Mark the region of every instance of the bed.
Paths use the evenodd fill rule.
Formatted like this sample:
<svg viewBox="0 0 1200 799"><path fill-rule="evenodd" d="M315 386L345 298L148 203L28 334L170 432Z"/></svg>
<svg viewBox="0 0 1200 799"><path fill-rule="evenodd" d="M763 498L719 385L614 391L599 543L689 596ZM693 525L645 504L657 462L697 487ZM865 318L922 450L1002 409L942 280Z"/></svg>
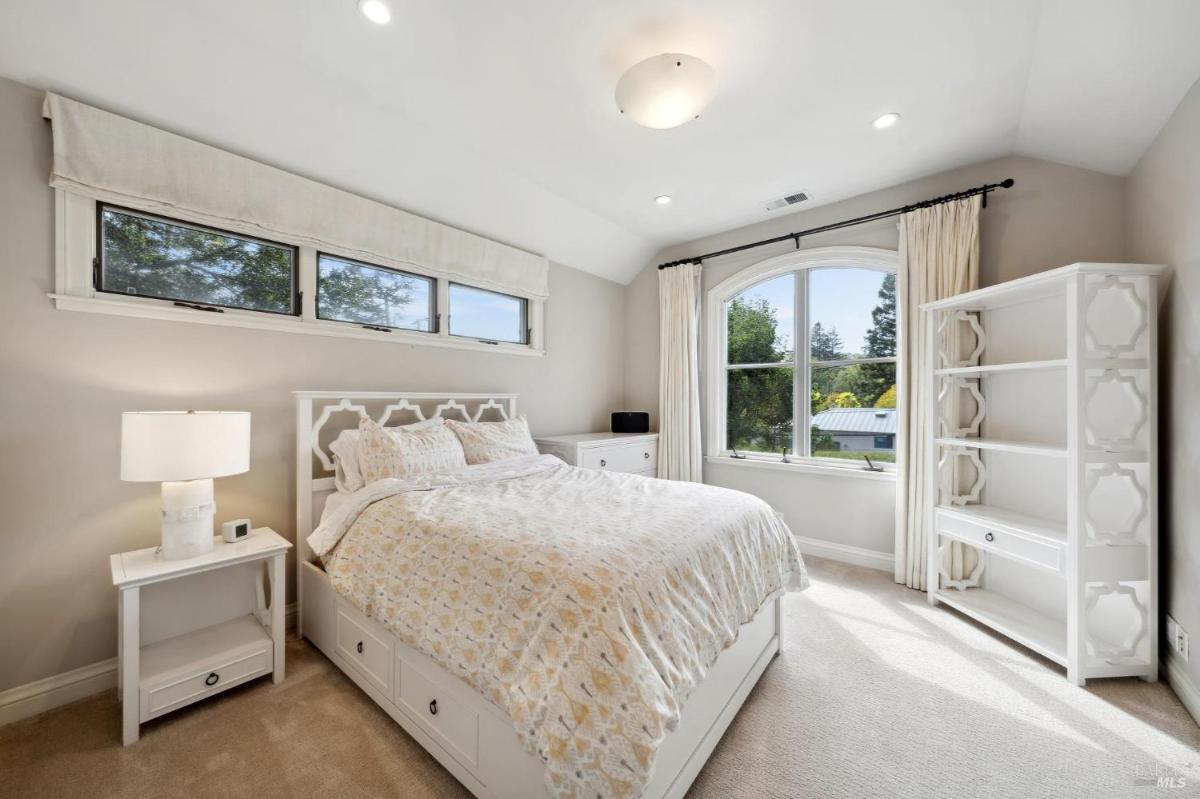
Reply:
<svg viewBox="0 0 1200 799"><path fill-rule="evenodd" d="M547 455L531 454L412 480L382 480L349 493L335 489L330 443L365 414L384 426L437 418L482 421L515 418L517 395L297 392L298 632L317 647L476 796L509 799L549 796L682 797L752 688L781 647L781 593L807 585L803 566L787 528L761 500L723 489L573 468Z"/></svg>

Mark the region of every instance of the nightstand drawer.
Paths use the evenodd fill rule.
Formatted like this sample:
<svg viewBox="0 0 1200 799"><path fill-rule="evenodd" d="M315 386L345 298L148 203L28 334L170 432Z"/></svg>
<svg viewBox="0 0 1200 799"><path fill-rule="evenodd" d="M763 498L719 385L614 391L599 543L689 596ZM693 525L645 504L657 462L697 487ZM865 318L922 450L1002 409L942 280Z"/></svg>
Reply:
<svg viewBox="0 0 1200 799"><path fill-rule="evenodd" d="M397 692L398 704L407 711L457 759L465 765L475 769L478 763L478 740L479 714L464 703L456 700L456 695L462 688L445 685L432 676L426 674L403 657L397 657L396 662L399 682Z"/></svg>
<svg viewBox="0 0 1200 799"><path fill-rule="evenodd" d="M272 671L273 667L272 641L252 619L247 617L153 645L145 650L144 658L152 668L161 663L169 668L143 678L139 687L139 719L144 722ZM229 648L206 657L196 658L192 653L204 650L223 639L229 642ZM172 667L173 663L185 659L191 661L185 665Z"/></svg>
<svg viewBox="0 0 1200 799"><path fill-rule="evenodd" d="M372 628L372 623L362 618L355 609L339 609L337 615L337 646L340 653L359 668L370 681L390 699L392 698L391 681L391 670L393 649L389 637L384 633L377 633Z"/></svg>
<svg viewBox="0 0 1200 799"><path fill-rule="evenodd" d="M585 449L582 455L580 466L587 468L600 469L610 471L635 473L657 468L657 441L646 441L634 443L600 447Z"/></svg>

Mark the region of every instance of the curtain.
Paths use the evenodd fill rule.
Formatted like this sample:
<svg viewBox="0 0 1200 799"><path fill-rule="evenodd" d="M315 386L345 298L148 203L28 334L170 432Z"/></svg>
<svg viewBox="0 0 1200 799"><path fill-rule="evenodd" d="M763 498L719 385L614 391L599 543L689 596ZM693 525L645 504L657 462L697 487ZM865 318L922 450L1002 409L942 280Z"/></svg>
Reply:
<svg viewBox="0 0 1200 799"><path fill-rule="evenodd" d="M897 441L897 509L895 555L895 581L919 590L926 589L929 532L927 510L938 498L926 496L925 474L930 460L936 456L926 422L927 403L938 401L929 395L930 374L938 353L926 351L928 317L920 311L920 305L978 288L979 233L978 226L981 197L977 196L921 209L902 215L900 225L900 258L898 287L901 300L901 321L898 342L898 389L900 414ZM951 577L961 579L974 554L966 552L961 550L948 553Z"/></svg>
<svg viewBox="0 0 1200 799"><path fill-rule="evenodd" d="M702 445L699 392L699 337L702 267L698 262L659 270L660 330L659 422L658 478L702 482Z"/></svg>
<svg viewBox="0 0 1200 799"><path fill-rule="evenodd" d="M100 109L48 92L42 114L51 121L54 154L50 186L90 198L238 232L305 245L402 268L409 265L430 276L456 279L479 287L544 301L548 295L548 260L541 256L473 234Z"/></svg>

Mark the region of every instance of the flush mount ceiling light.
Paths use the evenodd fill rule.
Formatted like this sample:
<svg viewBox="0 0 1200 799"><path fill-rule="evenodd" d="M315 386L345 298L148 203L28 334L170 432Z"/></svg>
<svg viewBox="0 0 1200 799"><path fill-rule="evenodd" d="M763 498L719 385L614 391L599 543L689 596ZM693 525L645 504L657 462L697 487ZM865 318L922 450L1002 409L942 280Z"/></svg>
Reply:
<svg viewBox="0 0 1200 799"><path fill-rule="evenodd" d="M359 0L358 7L361 13L369 20L374 23L381 25L387 24L391 18L391 12L389 7L384 0Z"/></svg>
<svg viewBox="0 0 1200 799"><path fill-rule="evenodd" d="M665 195L660 195L654 198L654 202L658 204L664 206L670 204L672 200L671 196Z"/></svg>
<svg viewBox="0 0 1200 799"><path fill-rule="evenodd" d="M891 127L897 123L900 119L900 114L892 112L888 112L878 117L872 123L876 129L883 129Z"/></svg>
<svg viewBox="0 0 1200 799"><path fill-rule="evenodd" d="M664 53L639 62L624 73L616 85L615 100L621 112L643 126L655 129L673 128L698 117L714 95L716 81L714 70L705 62L695 57L683 54Z"/></svg>

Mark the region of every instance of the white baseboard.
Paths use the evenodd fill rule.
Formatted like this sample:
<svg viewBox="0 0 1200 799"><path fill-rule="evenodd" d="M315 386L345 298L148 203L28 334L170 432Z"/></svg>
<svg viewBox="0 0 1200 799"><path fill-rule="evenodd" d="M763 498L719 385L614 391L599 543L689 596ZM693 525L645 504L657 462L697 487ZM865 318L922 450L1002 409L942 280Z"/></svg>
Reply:
<svg viewBox="0 0 1200 799"><path fill-rule="evenodd" d="M1165 649L1161 664L1161 672L1166 678L1169 685L1196 722L1200 725L1200 690L1192 681L1187 673L1183 661L1173 652Z"/></svg>
<svg viewBox="0 0 1200 799"><path fill-rule="evenodd" d="M89 665L0 692L0 725L11 723L112 688L116 687L117 658L107 660Z"/></svg>
<svg viewBox="0 0 1200 799"><path fill-rule="evenodd" d="M105 660L0 692L0 726L15 722L116 687L117 677L117 658ZM290 631L294 630L297 611L296 603L292 603L285 608L285 628Z"/></svg>
<svg viewBox="0 0 1200 799"><path fill-rule="evenodd" d="M882 552L814 538L795 536L798 547L802 553L893 573L894 569L894 556L890 553Z"/></svg>

